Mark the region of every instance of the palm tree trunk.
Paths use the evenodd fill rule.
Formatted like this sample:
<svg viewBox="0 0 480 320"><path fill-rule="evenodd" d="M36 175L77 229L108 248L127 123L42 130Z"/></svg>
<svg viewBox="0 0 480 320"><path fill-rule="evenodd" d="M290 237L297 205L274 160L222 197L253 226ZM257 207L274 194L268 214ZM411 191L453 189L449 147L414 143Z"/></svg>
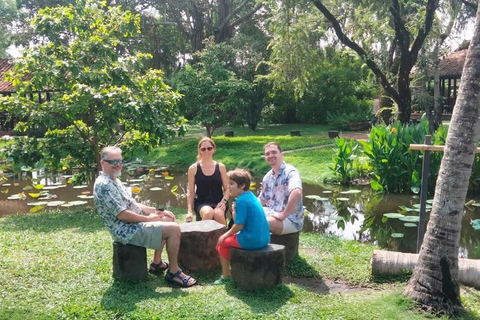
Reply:
<svg viewBox="0 0 480 320"><path fill-rule="evenodd" d="M460 92L450 125L444 155L438 177L431 216L419 255L419 259L412 276L407 285L404 294L433 311L456 315L463 310L460 298L458 279L458 250L464 205L475 152L480 136L480 80L480 22L480 11L477 11L475 30L469 49L463 71Z"/></svg>

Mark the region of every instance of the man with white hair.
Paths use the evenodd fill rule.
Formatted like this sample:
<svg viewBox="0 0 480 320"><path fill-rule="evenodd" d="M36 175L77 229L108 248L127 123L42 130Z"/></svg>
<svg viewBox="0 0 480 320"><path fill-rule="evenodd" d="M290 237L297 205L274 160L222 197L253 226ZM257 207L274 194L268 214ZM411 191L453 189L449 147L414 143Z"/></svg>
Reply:
<svg viewBox="0 0 480 320"><path fill-rule="evenodd" d="M136 202L126 188L118 178L120 176L123 164L122 151L119 147L110 146L103 148L101 155L101 162L102 170L95 182L94 189L94 199L96 208L114 241L124 244L130 244L150 248L155 250L153 261L150 266L150 272L159 273L167 270L165 278L168 283L184 287L189 287L195 284L196 280L182 272L178 264L178 253L180 245L181 232L179 225L175 222L175 217L172 212L144 205ZM166 246L169 262L163 262L161 256L163 244Z"/></svg>

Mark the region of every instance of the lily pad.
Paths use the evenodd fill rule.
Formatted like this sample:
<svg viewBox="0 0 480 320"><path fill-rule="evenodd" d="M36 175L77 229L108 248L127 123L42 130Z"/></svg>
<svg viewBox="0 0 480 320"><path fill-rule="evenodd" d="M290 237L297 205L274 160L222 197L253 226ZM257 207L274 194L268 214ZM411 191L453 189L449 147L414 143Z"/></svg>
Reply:
<svg viewBox="0 0 480 320"><path fill-rule="evenodd" d="M75 186L72 188L77 189L86 188L89 186L87 185L77 185L79 186Z"/></svg>
<svg viewBox="0 0 480 320"><path fill-rule="evenodd" d="M414 203L413 208L418 209L420 209L420 204L415 204ZM430 205L426 204L426 209L430 209L433 207Z"/></svg>
<svg viewBox="0 0 480 320"><path fill-rule="evenodd" d="M95 197L92 195L79 195L76 197L84 199L90 199Z"/></svg>
<svg viewBox="0 0 480 320"><path fill-rule="evenodd" d="M33 187L31 186L26 186L22 189L25 191L28 191L33 189Z"/></svg>
<svg viewBox="0 0 480 320"><path fill-rule="evenodd" d="M330 190L325 190L321 193L330 194L334 192Z"/></svg>
<svg viewBox="0 0 480 320"><path fill-rule="evenodd" d="M44 206L34 206L36 207L32 207L29 211L30 213L34 213L39 211L45 208Z"/></svg>
<svg viewBox="0 0 480 320"><path fill-rule="evenodd" d="M65 203L65 201L50 201L52 202L48 202L47 205L47 206L51 207L55 206L59 206Z"/></svg>
<svg viewBox="0 0 480 320"><path fill-rule="evenodd" d="M391 237L396 238L403 238L404 236L404 234L402 233L393 233L392 232Z"/></svg>
<svg viewBox="0 0 480 320"><path fill-rule="evenodd" d="M73 204L69 203L64 203L66 204L62 204L61 207L70 207L75 206Z"/></svg>
<svg viewBox="0 0 480 320"><path fill-rule="evenodd" d="M396 219L406 217L402 214L398 213L386 213L382 215L388 218Z"/></svg>
<svg viewBox="0 0 480 320"><path fill-rule="evenodd" d="M27 203L27 205L32 206L42 206L47 204L47 202L45 201L36 201L38 202L33 202Z"/></svg>
<svg viewBox="0 0 480 320"><path fill-rule="evenodd" d="M166 175L165 180L174 180L174 177L172 176L167 176Z"/></svg>
<svg viewBox="0 0 480 320"><path fill-rule="evenodd" d="M14 194L16 195L12 195L7 198L9 200L20 200L25 198L25 196L24 195Z"/></svg>
<svg viewBox="0 0 480 320"><path fill-rule="evenodd" d="M472 220L472 226L474 230L480 231L480 219L475 219L477 220Z"/></svg>
<svg viewBox="0 0 480 320"><path fill-rule="evenodd" d="M432 204L433 204L433 199L429 199L425 201L427 202L425 203Z"/></svg>
<svg viewBox="0 0 480 320"><path fill-rule="evenodd" d="M153 191L158 191L162 190L162 188L158 187L153 187L148 190Z"/></svg>
<svg viewBox="0 0 480 320"><path fill-rule="evenodd" d="M398 219L405 222L419 222L420 219L419 216L405 216Z"/></svg>
<svg viewBox="0 0 480 320"><path fill-rule="evenodd" d="M129 180L129 182L141 182L145 180L142 179L133 179Z"/></svg>
<svg viewBox="0 0 480 320"><path fill-rule="evenodd" d="M52 190L60 188L60 186L47 186L42 189L44 190Z"/></svg>
<svg viewBox="0 0 480 320"><path fill-rule="evenodd" d="M327 198L316 195L306 195L308 196L304 196L306 197L304 198L311 199L319 201L326 201L329 199Z"/></svg>
<svg viewBox="0 0 480 320"><path fill-rule="evenodd" d="M357 189L356 189L352 189L350 190L339 192L342 194L354 194L359 193L362 191Z"/></svg>
<svg viewBox="0 0 480 320"><path fill-rule="evenodd" d="M339 197L335 199L339 200L337 201L348 201L351 199L343 197Z"/></svg>
<svg viewBox="0 0 480 320"><path fill-rule="evenodd" d="M83 201L80 200L76 201L71 201L67 203L70 204L73 206L79 205L83 205L88 203L87 201Z"/></svg>
<svg viewBox="0 0 480 320"><path fill-rule="evenodd" d="M403 224L405 225L403 226L408 227L417 227L417 224L409 222Z"/></svg>

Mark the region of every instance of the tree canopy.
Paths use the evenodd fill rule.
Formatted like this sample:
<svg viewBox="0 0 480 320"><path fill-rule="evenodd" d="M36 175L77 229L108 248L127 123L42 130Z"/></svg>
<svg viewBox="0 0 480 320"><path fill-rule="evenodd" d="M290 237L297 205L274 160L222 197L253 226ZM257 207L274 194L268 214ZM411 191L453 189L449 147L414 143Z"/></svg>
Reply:
<svg viewBox="0 0 480 320"><path fill-rule="evenodd" d="M121 145L129 137L129 147L148 148L158 145L161 141L178 133L184 121L178 114L176 103L180 96L164 83L162 71L145 69L144 63L150 56L143 54L133 54L126 49L130 41L139 35L140 17L118 7L108 7L103 3L87 0L72 5L41 9L32 21L33 28L41 42L27 51L23 58L17 60L13 71L5 79L13 83L17 94L1 99L1 110L7 111L21 119L16 128L20 131L36 127L47 128L46 137L58 141L59 136L72 143L80 143L85 149L77 163L84 163L88 158L99 167L99 151L105 145ZM38 95L39 99L30 99Z"/></svg>

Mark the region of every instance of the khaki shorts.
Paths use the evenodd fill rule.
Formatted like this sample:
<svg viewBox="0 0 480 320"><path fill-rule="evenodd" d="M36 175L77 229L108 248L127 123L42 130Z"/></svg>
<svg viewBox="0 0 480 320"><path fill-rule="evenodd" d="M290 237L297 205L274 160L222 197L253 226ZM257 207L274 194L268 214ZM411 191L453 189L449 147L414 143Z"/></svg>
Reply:
<svg viewBox="0 0 480 320"><path fill-rule="evenodd" d="M288 234L299 232L300 230L292 221L287 218L283 220L283 229L281 235ZM270 215L275 213L275 211L267 207L263 207L265 215L268 217Z"/></svg>
<svg viewBox="0 0 480 320"><path fill-rule="evenodd" d="M135 245L152 249L157 250L161 249L162 245L162 238L163 222L157 221L153 222L139 222L140 229L138 230L130 241L129 244Z"/></svg>

